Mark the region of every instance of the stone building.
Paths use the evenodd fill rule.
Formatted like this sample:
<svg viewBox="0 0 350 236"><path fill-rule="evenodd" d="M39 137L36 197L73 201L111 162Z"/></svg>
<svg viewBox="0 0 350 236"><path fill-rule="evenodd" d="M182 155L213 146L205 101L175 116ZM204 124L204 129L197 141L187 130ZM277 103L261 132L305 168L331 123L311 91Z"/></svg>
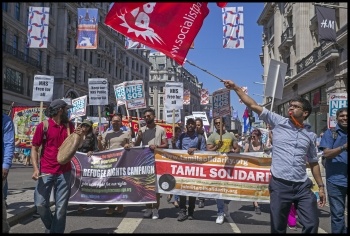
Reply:
<svg viewBox="0 0 350 236"><path fill-rule="evenodd" d="M264 68L262 79L265 83L267 78L270 59L274 59L288 64L284 87L282 100L275 100L273 110L279 114L286 115L288 108L288 101L294 96L299 95L309 100L312 106L312 113L306 122L312 124L312 130L318 134L327 127L328 98L329 93L342 92L347 93L348 78L347 77L347 21L348 17L347 12L347 3L343 2L327 3L326 5L335 9L336 15L336 30L337 42L320 42L318 38L318 25L315 6L312 2L265 2L263 10L257 21L258 25L263 25L261 62ZM271 96L264 98L264 106L269 110L271 106Z"/></svg>
<svg viewBox="0 0 350 236"><path fill-rule="evenodd" d="M109 8L109 2L71 2L67 3L51 2L2 2L2 8L3 22L2 20L3 72L2 86L3 90L3 111L7 112L12 102L17 105L37 106L39 102L32 102L33 82L34 75L49 75L54 76L54 92L53 99L60 98L69 98L73 99L81 96L88 95L88 78L107 78L109 85L109 102L115 104L115 98L113 85L132 80L143 80L148 102L148 83L150 64L148 58L149 50L126 50L124 36L104 25L104 20ZM36 48L27 48L28 12L29 7L50 7L48 38L48 47L40 49ZM98 49L76 49L78 8L98 8ZM98 116L97 106L87 106L87 116ZM125 116L126 112L124 105L119 109ZM136 111L132 110L129 115L136 116Z"/></svg>

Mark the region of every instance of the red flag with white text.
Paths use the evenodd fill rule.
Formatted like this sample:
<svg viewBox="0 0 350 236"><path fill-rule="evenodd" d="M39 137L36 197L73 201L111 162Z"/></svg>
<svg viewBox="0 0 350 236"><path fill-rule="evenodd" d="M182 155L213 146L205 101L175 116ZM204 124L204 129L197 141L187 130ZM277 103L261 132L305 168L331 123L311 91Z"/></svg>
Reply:
<svg viewBox="0 0 350 236"><path fill-rule="evenodd" d="M105 24L110 27L133 40L141 43L149 47L162 52L183 66L186 56L197 34L202 26L204 20L208 14L209 10L206 2L187 2L183 3L169 2L121 2L115 2L108 13L105 20Z"/></svg>

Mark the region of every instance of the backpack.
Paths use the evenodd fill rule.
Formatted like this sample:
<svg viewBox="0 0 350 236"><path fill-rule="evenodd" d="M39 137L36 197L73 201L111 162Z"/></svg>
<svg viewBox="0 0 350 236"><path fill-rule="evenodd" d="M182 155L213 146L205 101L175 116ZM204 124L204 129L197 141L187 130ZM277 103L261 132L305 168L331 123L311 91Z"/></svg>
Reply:
<svg viewBox="0 0 350 236"><path fill-rule="evenodd" d="M198 139L197 148L199 151L201 147L201 143L203 136L204 135L198 134L197 135ZM182 141L186 133L182 133L179 138L180 142L179 146L182 151Z"/></svg>

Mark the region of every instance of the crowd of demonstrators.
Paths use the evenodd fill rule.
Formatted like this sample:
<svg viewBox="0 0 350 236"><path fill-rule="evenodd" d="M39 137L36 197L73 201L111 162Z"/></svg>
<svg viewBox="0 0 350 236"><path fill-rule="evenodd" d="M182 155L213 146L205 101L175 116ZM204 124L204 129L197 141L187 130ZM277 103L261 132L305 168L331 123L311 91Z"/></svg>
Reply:
<svg viewBox="0 0 350 236"><path fill-rule="evenodd" d="M81 124L80 126L82 131L82 135L84 135L84 139L81 146L77 149L78 152L87 153L87 157L89 157L91 156L93 152L98 152L97 142L97 138L93 131L93 126L92 128L93 122L89 120L84 120ZM81 214L84 212L87 206L86 204L80 204L78 208L78 213Z"/></svg>
<svg viewBox="0 0 350 236"><path fill-rule="evenodd" d="M265 147L261 139L262 134L260 130L258 129L252 130L250 142L246 143L244 148L244 152L264 152ZM257 201L254 201L253 204L255 211L256 214L261 214L261 210L259 205Z"/></svg>
<svg viewBox="0 0 350 236"><path fill-rule="evenodd" d="M214 126L217 132L214 132L208 137L207 142L207 151L215 151L223 153L230 153L228 152L240 153L240 148L234 134L230 133L231 132L226 132L224 124L224 118L214 118ZM216 224L224 224L225 217L228 213L228 205L231 200L216 199L217 205L217 215Z"/></svg>
<svg viewBox="0 0 350 236"><path fill-rule="evenodd" d="M186 122L186 133L181 134L179 138L176 142L176 148L182 150L187 150L189 155L193 155L195 151L199 150L206 151L206 141L204 136L196 133L196 124L194 118L189 118ZM180 200L179 205L180 211L177 220L181 222L187 219L191 220L195 217L193 215L194 213L196 197L189 196L188 205L187 209L186 202L186 196L180 194L179 198ZM186 213L188 208L188 214Z"/></svg>
<svg viewBox="0 0 350 236"><path fill-rule="evenodd" d="M136 140L134 144L136 146L145 145L149 145L150 150L154 150L157 148L168 148L168 144L166 134L166 132L164 128L160 126L155 124L155 111L152 109L146 109L143 114L145 116L143 117L146 122L146 126L141 127L138 132ZM143 216L146 218L159 219L159 213L158 211L160 203L160 193L156 193L156 204L146 204L146 210Z"/></svg>
<svg viewBox="0 0 350 236"><path fill-rule="evenodd" d="M74 132L81 135L81 129L79 126L76 130L73 123L69 122L67 109L72 107L62 100L60 98L52 101L46 111L46 116L49 116L47 132L44 131L44 124L42 121L37 127L33 137L32 144L31 156L33 167L33 172L32 179L36 180L37 182L34 195L34 202L38 213L46 229L45 233L64 233L66 222L67 208L70 195L70 185L71 171L72 167L70 162L62 165L58 163L57 158L59 148L70 133ZM53 214L50 209L50 196L52 192L54 188L53 194L54 192L55 213ZM38 152L41 145L43 150L39 160Z"/></svg>
<svg viewBox="0 0 350 236"><path fill-rule="evenodd" d="M320 148L323 152L325 159L326 183L331 215L331 229L332 233L347 233L347 228L345 224L345 216L344 216L347 192L348 188L348 152L347 147L348 145L347 132L348 118L347 107L338 109L336 113L336 127L325 131L320 143Z"/></svg>
<svg viewBox="0 0 350 236"><path fill-rule="evenodd" d="M306 164L309 163L311 171L320 189L319 195L321 200L318 203L321 208L326 204L326 197L323 190L324 187L319 167L315 144L317 140L313 140L313 136L303 126L303 122L310 116L312 108L309 101L301 97L291 99L289 103L288 118L282 116L267 110L266 108L260 106L239 87L233 81L225 80L224 84L227 89L233 89L246 106L259 115L259 116L265 123L270 124L273 131L273 147L271 169L271 177L269 185L270 199L270 207L271 233L286 233L288 215L292 203L294 203L301 223L303 226L302 233L317 233L319 224L318 211L316 196L311 190L312 182L308 177L306 170Z"/></svg>
<svg viewBox="0 0 350 236"><path fill-rule="evenodd" d="M131 136L130 132L122 130L121 128L122 124L122 116L119 112L118 114L115 114L112 118L112 129L105 132L101 135L99 135L97 139L98 141L98 149L101 151L106 150L110 150L124 147L126 149L130 147L131 140ZM122 213L124 210L124 206L121 204L117 205L109 205L108 209L106 212L107 215L111 215L115 212L115 208L117 208L117 213Z"/></svg>
<svg viewBox="0 0 350 236"><path fill-rule="evenodd" d="M13 122L9 116L3 113L2 116L2 131L3 135L2 156L2 193L5 193L4 192L4 188L7 183L7 179L12 163L15 150L15 131ZM10 229L10 227L9 223L7 219L7 211L4 196L4 194L2 194L2 233L9 233ZM7 189L6 192L7 194Z"/></svg>

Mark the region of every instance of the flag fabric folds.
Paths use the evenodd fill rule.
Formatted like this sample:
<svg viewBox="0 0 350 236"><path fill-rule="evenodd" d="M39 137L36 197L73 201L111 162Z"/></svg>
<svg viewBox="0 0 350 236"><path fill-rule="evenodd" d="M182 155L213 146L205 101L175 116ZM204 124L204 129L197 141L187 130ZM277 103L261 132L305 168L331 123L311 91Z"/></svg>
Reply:
<svg viewBox="0 0 350 236"><path fill-rule="evenodd" d="M190 95L190 90L184 90L183 95L183 105L189 105L190 103L190 99L191 93Z"/></svg>
<svg viewBox="0 0 350 236"><path fill-rule="evenodd" d="M143 43L136 42L129 38L126 38L125 43L125 48L128 49L145 49L145 45L141 44Z"/></svg>
<svg viewBox="0 0 350 236"><path fill-rule="evenodd" d="M187 54L194 39L202 26L204 20L208 14L209 10L206 2L185 2L180 4L175 2L154 2L150 3L130 2L115 2L108 13L105 19L105 24L129 38L161 52L172 58L178 63L183 65Z"/></svg>
<svg viewBox="0 0 350 236"><path fill-rule="evenodd" d="M200 105L205 105L209 104L209 93L208 89L201 89L200 94L201 99L200 101Z"/></svg>
<svg viewBox="0 0 350 236"><path fill-rule="evenodd" d="M77 40L76 49L97 49L98 43L97 45L98 39L98 9L92 8L78 8L78 27Z"/></svg>
<svg viewBox="0 0 350 236"><path fill-rule="evenodd" d="M243 132L246 133L247 133L247 132L249 129L249 110L247 106L246 108L243 115Z"/></svg>
<svg viewBox="0 0 350 236"><path fill-rule="evenodd" d="M336 42L336 19L335 9L330 8L326 7L316 6L316 12L318 23L318 31L319 41Z"/></svg>
<svg viewBox="0 0 350 236"><path fill-rule="evenodd" d="M47 48L48 37L49 15L50 8L48 7L31 7L30 5L29 9L28 20L27 41L27 47L30 48Z"/></svg>
<svg viewBox="0 0 350 236"><path fill-rule="evenodd" d="M227 8L222 8L223 30L223 48L228 48L233 49L244 48L244 34L243 13L243 7L225 7Z"/></svg>

